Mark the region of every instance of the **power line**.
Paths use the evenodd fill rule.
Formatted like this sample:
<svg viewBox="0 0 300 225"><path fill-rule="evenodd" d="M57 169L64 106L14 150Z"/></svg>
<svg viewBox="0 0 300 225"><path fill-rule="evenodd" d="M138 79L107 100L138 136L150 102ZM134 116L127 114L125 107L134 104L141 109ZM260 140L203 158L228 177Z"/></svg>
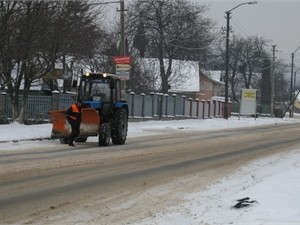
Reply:
<svg viewBox="0 0 300 225"><path fill-rule="evenodd" d="M233 22L238 29L239 30L248 38L252 35L250 34L248 34L250 33L243 30L235 19L232 19Z"/></svg>
<svg viewBox="0 0 300 225"><path fill-rule="evenodd" d="M181 46L174 44L173 44L169 42L168 44L172 46L177 47L182 49L191 50L201 50L210 48L210 46L202 47L187 47ZM217 40L215 39L222 35L222 31L218 31L220 32L216 34L213 38L213 40Z"/></svg>

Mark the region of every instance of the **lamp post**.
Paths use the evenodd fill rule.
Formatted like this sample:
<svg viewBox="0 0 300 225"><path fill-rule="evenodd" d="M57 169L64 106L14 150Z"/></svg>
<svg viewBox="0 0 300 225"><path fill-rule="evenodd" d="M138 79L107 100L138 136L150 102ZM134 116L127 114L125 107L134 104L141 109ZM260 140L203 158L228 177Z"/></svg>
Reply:
<svg viewBox="0 0 300 225"><path fill-rule="evenodd" d="M236 6L228 11L225 12L227 21L226 28L226 44L225 63L225 95L224 114L224 119L228 119L229 115L228 114L228 89L229 71L229 41L230 23L230 15L233 10L243 5L249 4L257 4L257 2L255 1L250 1L252 2L248 2L242 3Z"/></svg>
<svg viewBox="0 0 300 225"><path fill-rule="evenodd" d="M290 93L290 105L289 114L289 118L293 117L292 116L292 112L293 108L292 110L293 106L292 107L293 103L293 74L294 60L294 56L296 52L297 52L300 47L299 45L296 50L291 54L292 56L291 72L291 86L290 90L291 88Z"/></svg>

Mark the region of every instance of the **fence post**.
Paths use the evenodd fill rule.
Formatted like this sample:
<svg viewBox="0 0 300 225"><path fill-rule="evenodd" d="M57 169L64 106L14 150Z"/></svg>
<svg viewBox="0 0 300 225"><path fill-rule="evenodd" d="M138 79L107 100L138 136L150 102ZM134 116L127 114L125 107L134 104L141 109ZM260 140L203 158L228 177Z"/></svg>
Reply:
<svg viewBox="0 0 300 225"><path fill-rule="evenodd" d="M152 99L152 105L151 109L152 107L152 111L151 114L153 119L154 115L154 97L155 93L154 92L150 92L150 95Z"/></svg>
<svg viewBox="0 0 300 225"><path fill-rule="evenodd" d="M221 116L221 101L218 101L218 114L220 118Z"/></svg>
<svg viewBox="0 0 300 225"><path fill-rule="evenodd" d="M189 112L191 118L192 116L192 108L193 98L189 98L188 101L189 99L190 107L190 114Z"/></svg>
<svg viewBox="0 0 300 225"><path fill-rule="evenodd" d="M202 119L206 118L205 117L205 101L203 98L201 101L203 105Z"/></svg>
<svg viewBox="0 0 300 225"><path fill-rule="evenodd" d="M185 102L186 96L184 95L182 96L183 100L183 117L185 117Z"/></svg>
<svg viewBox="0 0 300 225"><path fill-rule="evenodd" d="M140 95L142 96L142 112L141 113L143 119L145 114L145 112L144 114L145 108L145 93L141 93Z"/></svg>
<svg viewBox="0 0 300 225"><path fill-rule="evenodd" d="M163 100L163 93L159 93L158 96L158 115L160 121L162 118L162 114Z"/></svg>
<svg viewBox="0 0 300 225"><path fill-rule="evenodd" d="M226 102L222 101L221 114L222 118L224 115L224 109L226 106L225 107L225 103Z"/></svg>
<svg viewBox="0 0 300 225"><path fill-rule="evenodd" d="M175 94L172 95L174 102L173 115L175 118L176 116L176 99L177 95Z"/></svg>
<svg viewBox="0 0 300 225"><path fill-rule="evenodd" d="M8 114L6 112L6 106L7 108L6 103L6 98L7 94L4 92L0 92L0 115L4 115Z"/></svg>
<svg viewBox="0 0 300 225"><path fill-rule="evenodd" d="M216 117L216 100L214 98L213 102L214 112L213 117Z"/></svg>
<svg viewBox="0 0 300 225"><path fill-rule="evenodd" d="M54 110L59 109L60 96L60 92L56 90L54 91L52 91L52 96L51 109Z"/></svg>
<svg viewBox="0 0 300 225"><path fill-rule="evenodd" d="M208 118L210 118L211 108L211 100L207 100L208 106Z"/></svg>
<svg viewBox="0 0 300 225"><path fill-rule="evenodd" d="M168 99L169 95L168 94L164 94L166 100L165 105L165 116L168 117Z"/></svg>
<svg viewBox="0 0 300 225"><path fill-rule="evenodd" d="M199 100L197 97L195 100L197 104L196 115L197 118L199 118Z"/></svg>
<svg viewBox="0 0 300 225"><path fill-rule="evenodd" d="M232 102L230 100L229 104L229 108L228 117L231 117L232 109ZM256 116L256 115L255 114L255 116Z"/></svg>
<svg viewBox="0 0 300 225"><path fill-rule="evenodd" d="M131 104L132 102L131 109L131 117L134 118L134 111L135 101L134 103L135 97L135 93L133 92L128 93L131 95L131 100L132 98Z"/></svg>

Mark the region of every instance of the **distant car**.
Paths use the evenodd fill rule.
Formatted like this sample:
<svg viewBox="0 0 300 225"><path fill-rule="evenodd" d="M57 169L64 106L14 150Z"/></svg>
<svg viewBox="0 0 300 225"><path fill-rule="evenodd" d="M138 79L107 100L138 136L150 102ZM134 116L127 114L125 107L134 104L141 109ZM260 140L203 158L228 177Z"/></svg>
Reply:
<svg viewBox="0 0 300 225"><path fill-rule="evenodd" d="M212 96L211 98L212 102L214 100L218 101L225 102L225 97L223 96ZM228 101L230 101L230 98L228 98Z"/></svg>

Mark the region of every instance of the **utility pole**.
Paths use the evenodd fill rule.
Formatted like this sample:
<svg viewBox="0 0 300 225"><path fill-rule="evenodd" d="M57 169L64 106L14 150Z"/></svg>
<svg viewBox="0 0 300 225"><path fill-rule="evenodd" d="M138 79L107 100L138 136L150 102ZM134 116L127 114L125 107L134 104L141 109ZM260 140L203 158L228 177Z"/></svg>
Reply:
<svg viewBox="0 0 300 225"><path fill-rule="evenodd" d="M252 2L247 2L239 4L233 8L227 11L225 11L226 17L226 43L225 62L225 93L224 112L224 116L223 114L224 119L228 119L229 115L229 95L228 90L229 84L228 86L229 80L229 42L230 24L230 15L232 11L241 6L244 5L249 4L247 5L256 4L258 3L255 1L250 1Z"/></svg>
<svg viewBox="0 0 300 225"><path fill-rule="evenodd" d="M120 0L120 16L121 30L120 32L121 34L120 40L121 38L120 43L120 55L125 56L126 53L125 48L125 7L124 0Z"/></svg>
<svg viewBox="0 0 300 225"><path fill-rule="evenodd" d="M226 68L225 69L225 95L224 112L224 119L228 119L229 115L228 110L228 92L229 74L229 41L230 23L230 16L231 12L230 11L226 11L226 43L225 64Z"/></svg>
<svg viewBox="0 0 300 225"><path fill-rule="evenodd" d="M292 114L293 108L293 75L294 59L294 53L290 54L292 55L292 59L291 70L291 77L290 92L290 105L289 114L289 118L292 118L293 116L293 112Z"/></svg>
<svg viewBox="0 0 300 225"><path fill-rule="evenodd" d="M272 45L273 55L272 61L271 74L271 117L273 117L274 113L274 94L275 78L275 57L276 45Z"/></svg>
<svg viewBox="0 0 300 225"><path fill-rule="evenodd" d="M120 0L120 21L121 25L120 36L120 54L121 56L125 56L126 55L125 42L125 7L124 0ZM121 80L121 90L125 90L126 88L126 80ZM121 93L122 98L126 99L125 98L125 91Z"/></svg>

